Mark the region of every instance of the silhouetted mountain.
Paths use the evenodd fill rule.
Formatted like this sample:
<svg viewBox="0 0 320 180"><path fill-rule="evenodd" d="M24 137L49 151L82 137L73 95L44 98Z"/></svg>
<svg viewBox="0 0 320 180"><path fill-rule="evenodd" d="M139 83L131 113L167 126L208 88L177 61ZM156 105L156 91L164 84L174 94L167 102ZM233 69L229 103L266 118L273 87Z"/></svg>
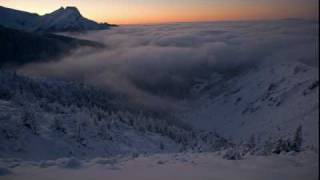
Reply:
<svg viewBox="0 0 320 180"><path fill-rule="evenodd" d="M113 26L107 23L100 24L91 20L84 18L76 7L69 7L65 8L61 7L61 8L51 13L41 16L27 12L12 9L3 7L0 6L0 14L1 18L0 20L0 24L6 27L28 31L54 32L71 31L76 31L99 30L108 29Z"/></svg>
<svg viewBox="0 0 320 180"><path fill-rule="evenodd" d="M0 26L0 66L7 65L18 65L30 62L47 60L58 57L67 53L74 49L82 46L86 46L98 48L102 48L104 45L94 42L85 40L81 40L63 36L59 35L49 34L42 34L26 32L19 30L12 29Z"/></svg>
<svg viewBox="0 0 320 180"><path fill-rule="evenodd" d="M40 24L37 29L39 31L51 31L49 32L56 31L76 31L95 30L101 30L110 28L110 26L106 24L99 24L91 20L84 18L76 7L69 7L65 8L61 7L61 8L49 14L42 16Z"/></svg>

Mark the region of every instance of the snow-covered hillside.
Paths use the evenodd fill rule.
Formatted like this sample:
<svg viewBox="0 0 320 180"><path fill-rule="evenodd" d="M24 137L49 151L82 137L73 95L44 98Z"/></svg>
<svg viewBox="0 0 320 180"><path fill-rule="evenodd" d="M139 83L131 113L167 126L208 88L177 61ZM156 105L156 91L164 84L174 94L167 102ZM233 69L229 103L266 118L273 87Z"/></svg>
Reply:
<svg viewBox="0 0 320 180"><path fill-rule="evenodd" d="M218 132L224 136L232 139L238 142L254 137L257 144L263 145L267 140L292 139L298 128L301 127L304 141L303 145L318 149L319 117L319 69L315 66L303 62L295 61L287 62L289 61L275 60L269 60L241 73L231 77L218 73L213 73L209 79L198 79L196 84L193 89L193 93L196 98L192 102L188 109L176 115L183 120L199 128Z"/></svg>
<svg viewBox="0 0 320 180"><path fill-rule="evenodd" d="M140 108L135 109L133 104L121 93L103 90L81 84L47 79L38 79L23 77L14 73L0 72L0 119L1 123L0 132L0 157L4 158L13 157L36 160L61 158L70 156L83 157L91 157L108 156L121 154L191 151L195 152L227 150L221 155L228 159L242 159L242 156L250 154L266 154L305 150L318 152L318 120L318 85L317 68L298 62L289 64L267 63L252 69L244 74L228 77L214 73L209 80L199 82L194 86L193 95L196 99L188 103L189 109L177 113L175 120L168 116L161 116L144 111ZM180 121L192 124L201 130L196 130Z"/></svg>
<svg viewBox="0 0 320 180"><path fill-rule="evenodd" d="M1 72L0 77L0 158L18 158L36 160L53 159L72 156L81 157L88 157L111 156L117 154L168 152L191 151L215 151L229 147L232 145L217 134L194 131L189 127L172 119L162 118L143 111L127 107L134 105L126 103L126 97L120 94L99 89L81 84L44 79L32 79L19 76L13 73Z"/></svg>

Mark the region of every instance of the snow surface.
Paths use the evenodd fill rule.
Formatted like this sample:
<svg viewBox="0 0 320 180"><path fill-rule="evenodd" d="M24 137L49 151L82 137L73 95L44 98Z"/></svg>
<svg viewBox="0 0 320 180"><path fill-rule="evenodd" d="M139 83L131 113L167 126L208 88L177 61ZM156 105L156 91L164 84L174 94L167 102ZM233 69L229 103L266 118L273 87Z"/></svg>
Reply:
<svg viewBox="0 0 320 180"><path fill-rule="evenodd" d="M108 29L108 26L103 24L99 24L91 20L84 18L76 7L67 7L65 8L61 7L61 8L49 14L42 16L40 24L38 28L37 27L38 30L55 31L78 31L91 30L95 30Z"/></svg>
<svg viewBox="0 0 320 180"><path fill-rule="evenodd" d="M72 179L83 180L93 179L98 180L162 180L166 179L183 180L228 180L232 179L243 180L299 180L303 179L308 180L316 180L318 177L318 162L317 164L318 155L313 153L301 153L296 156L288 154L273 156L248 156L245 160L233 161L222 159L219 155L212 153L201 153L195 154L183 153L181 154L157 154L149 156L129 157L122 157L106 159L107 158L98 158L86 160L79 160L72 158L67 158L50 161L35 162L14 160L1 160L1 166L5 166L10 173L0 175L0 180L23 180L27 179L40 180L53 180L57 179L64 180L68 180Z"/></svg>
<svg viewBox="0 0 320 180"><path fill-rule="evenodd" d="M218 75L212 76L211 80L203 81L196 86L195 93L199 98L195 100L189 108L176 114L181 119L199 128L208 130L215 131L224 136L239 142L254 136L258 142L263 142L269 139L287 138L291 139L296 129L301 125L303 129L304 146L313 146L318 150L319 116L319 90L318 92L319 80L318 75L320 70L316 67L307 65L301 62L294 61L292 62L278 62L270 60L266 63L263 63L256 68L247 72L228 79Z"/></svg>
<svg viewBox="0 0 320 180"><path fill-rule="evenodd" d="M230 145L225 139L213 133L203 132L196 132L191 128L186 126L182 123L175 121L153 116L146 113L128 108L121 94L113 93L101 90L96 88L75 83L37 78L30 78L17 75L17 74L0 71L0 158L19 158L27 160L46 160L72 156L79 157L90 157L111 156L119 154L170 152L176 152L190 150L213 151L226 148Z"/></svg>

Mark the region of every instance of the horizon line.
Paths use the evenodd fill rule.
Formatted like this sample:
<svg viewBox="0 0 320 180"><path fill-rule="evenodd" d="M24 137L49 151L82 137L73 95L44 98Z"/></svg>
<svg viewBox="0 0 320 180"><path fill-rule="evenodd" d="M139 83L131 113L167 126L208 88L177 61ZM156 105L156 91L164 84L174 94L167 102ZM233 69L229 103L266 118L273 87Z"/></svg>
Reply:
<svg viewBox="0 0 320 180"><path fill-rule="evenodd" d="M314 21L319 21L319 16L315 17L316 18L296 17L292 17L272 18L258 18L230 19L218 19L198 20L185 20L173 21L167 20L169 21L154 22L128 23L120 23L104 21L100 21L93 18L88 18L85 14L84 16L80 10L79 10L82 16L88 19L95 21L99 23L106 23L120 25L155 25L168 24L187 23L201 23L220 22L246 22L265 21L272 21L291 20L295 20ZM32 12L25 10L16 8L8 7L1 5L0 6L1 7L11 9L28 13L35 14L42 16L46 14L49 14L57 10L62 7L64 8L69 7L75 7L78 9L80 9L76 6L70 6L72 5L65 6L61 6L50 12L45 12L47 13L41 14L36 12Z"/></svg>
<svg viewBox="0 0 320 180"><path fill-rule="evenodd" d="M159 22L155 22L137 23L115 23L118 25L155 25L168 24L187 23L198 23L223 22L252 22L261 21L259 22L268 21L279 21L292 20L311 21L319 21L319 18L311 18L293 17L289 17L287 18L270 18L252 19L234 19L216 20L204 20L186 21L175 21ZM103 22L98 22L101 23L105 23ZM113 22L112 24L114 24Z"/></svg>

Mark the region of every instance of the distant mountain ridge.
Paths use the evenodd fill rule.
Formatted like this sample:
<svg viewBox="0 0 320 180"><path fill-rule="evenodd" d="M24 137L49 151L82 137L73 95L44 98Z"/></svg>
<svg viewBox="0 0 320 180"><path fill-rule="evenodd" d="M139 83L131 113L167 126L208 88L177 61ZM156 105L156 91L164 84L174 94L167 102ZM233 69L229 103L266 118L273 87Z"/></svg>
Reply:
<svg viewBox="0 0 320 180"><path fill-rule="evenodd" d="M31 32L56 32L77 31L100 30L108 29L113 26L116 26L106 23L98 23L94 21L88 19L82 16L79 10L75 7L68 7L64 8L62 7L55 11L51 13L41 16L37 14L21 11L0 6L0 25L10 28L28 31Z"/></svg>

